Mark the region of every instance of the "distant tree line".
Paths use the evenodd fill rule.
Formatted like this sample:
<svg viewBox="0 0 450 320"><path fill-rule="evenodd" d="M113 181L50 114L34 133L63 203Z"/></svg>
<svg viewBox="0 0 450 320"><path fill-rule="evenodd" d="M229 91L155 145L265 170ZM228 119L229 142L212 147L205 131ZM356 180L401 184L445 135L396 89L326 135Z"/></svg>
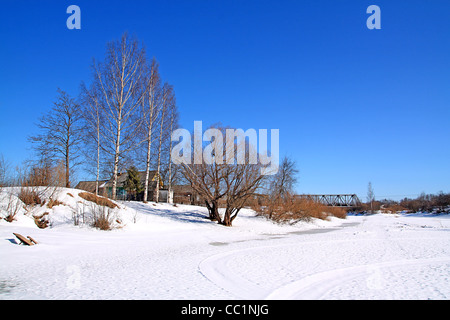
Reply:
<svg viewBox="0 0 450 320"><path fill-rule="evenodd" d="M427 194L423 193L414 199L409 198L405 198L399 201L386 200L382 200L380 203L388 208L396 206L398 210L397 211L403 210L407 210L413 212L433 212L433 211L438 213L446 211L450 211L450 193L445 193L441 191L437 194Z"/></svg>
<svg viewBox="0 0 450 320"><path fill-rule="evenodd" d="M422 193L416 198L405 198L398 201L387 199L366 201L366 203L362 203L360 208L356 208L356 211L375 212L380 210L383 212L391 212L391 213L403 211L412 213L419 212L435 212L437 213L450 212L450 193L445 193L441 191L437 194L428 194Z"/></svg>

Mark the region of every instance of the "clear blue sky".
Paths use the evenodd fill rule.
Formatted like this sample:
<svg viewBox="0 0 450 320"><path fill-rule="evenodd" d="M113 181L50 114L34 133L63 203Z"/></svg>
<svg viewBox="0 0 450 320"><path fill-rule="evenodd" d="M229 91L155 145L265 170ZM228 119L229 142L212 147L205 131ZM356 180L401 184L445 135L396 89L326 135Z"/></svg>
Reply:
<svg viewBox="0 0 450 320"><path fill-rule="evenodd" d="M174 85L183 127L192 131L194 120L201 120L207 125L217 122L244 129L280 129L280 150L297 161L300 173L297 191L303 193L356 193L365 199L368 181L372 182L376 196L398 199L404 195L414 196L420 193L450 192L450 0L382 1L377 0L293 1L216 0L150 1L139 0L49 1L1 0L0 16L0 152L11 164L18 164L31 155L26 137L36 133L35 123L41 115L51 108L58 86L76 97L81 81L89 82L92 58L103 60L106 42L116 39L126 30L135 35L146 45L148 55L157 57L163 78ZM367 7L376 3L381 9L381 30L370 30L366 27ZM81 7L81 30L68 30L66 9L71 3Z"/></svg>

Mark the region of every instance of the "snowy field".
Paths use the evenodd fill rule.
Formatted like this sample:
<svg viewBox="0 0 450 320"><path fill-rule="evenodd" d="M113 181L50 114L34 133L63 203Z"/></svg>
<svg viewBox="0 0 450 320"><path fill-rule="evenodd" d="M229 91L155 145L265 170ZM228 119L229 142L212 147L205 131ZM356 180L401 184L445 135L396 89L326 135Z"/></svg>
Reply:
<svg viewBox="0 0 450 320"><path fill-rule="evenodd" d="M49 209L41 208L36 210L48 211L52 226L46 229L38 229L31 218L21 212L13 223L0 221L0 299L450 299L450 217L446 215L393 215L349 216L345 219L332 218L328 221L315 221L288 226L280 226L255 215L251 210L244 210L238 217L231 228L218 225L204 218L207 209L194 206L121 202L117 215L124 227L111 231L100 231L87 226L73 226L71 208L81 201L75 189L61 189L58 196L64 204ZM13 232L32 237L40 244L29 247L18 244Z"/></svg>

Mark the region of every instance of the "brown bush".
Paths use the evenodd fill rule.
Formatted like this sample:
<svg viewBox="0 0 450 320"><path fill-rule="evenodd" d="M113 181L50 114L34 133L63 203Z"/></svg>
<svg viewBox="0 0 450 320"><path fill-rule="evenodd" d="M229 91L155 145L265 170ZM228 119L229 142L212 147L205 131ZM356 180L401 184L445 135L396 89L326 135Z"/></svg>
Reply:
<svg viewBox="0 0 450 320"><path fill-rule="evenodd" d="M45 213L39 216L33 216L35 223L40 229L44 229L48 227L49 223L49 221L47 218L48 212L45 212Z"/></svg>
<svg viewBox="0 0 450 320"><path fill-rule="evenodd" d="M281 223L294 223L301 220L307 221L313 218L324 219L331 215L340 218L346 218L346 212L345 208L332 207L326 206L318 202L303 198L287 197L289 198L281 199L276 202L272 200L260 205L261 204L256 204L252 207L257 213L268 217L268 218Z"/></svg>
<svg viewBox="0 0 450 320"><path fill-rule="evenodd" d="M110 222L106 216L99 216L95 219L94 220L92 226L98 229L105 231L111 230L111 226Z"/></svg>
<svg viewBox="0 0 450 320"><path fill-rule="evenodd" d="M345 219L347 215L347 211L345 208L341 207L332 207L326 206L326 208L325 210L328 214L341 219Z"/></svg>
<svg viewBox="0 0 450 320"><path fill-rule="evenodd" d="M384 212L395 213L400 211L404 211L408 210L406 208L402 206L397 204L393 204L393 205L388 206L383 210Z"/></svg>
<svg viewBox="0 0 450 320"><path fill-rule="evenodd" d="M105 205L101 208L97 207L92 212L92 226L98 229L102 230L107 231L112 229L112 224L114 220L114 216L111 211L110 209L106 209Z"/></svg>
<svg viewBox="0 0 450 320"><path fill-rule="evenodd" d="M101 206L105 206L112 209L118 207L115 203L108 199L94 194L89 192L82 192L78 195L82 198L86 200L94 203Z"/></svg>
<svg viewBox="0 0 450 320"><path fill-rule="evenodd" d="M28 206L31 205L35 205L42 204L42 201L39 194L35 188L29 187L21 187L18 197L24 204Z"/></svg>
<svg viewBox="0 0 450 320"><path fill-rule="evenodd" d="M22 202L11 193L10 192L7 198L7 202L5 210L7 214L4 218L4 220L11 223L15 220L18 213L22 205Z"/></svg>

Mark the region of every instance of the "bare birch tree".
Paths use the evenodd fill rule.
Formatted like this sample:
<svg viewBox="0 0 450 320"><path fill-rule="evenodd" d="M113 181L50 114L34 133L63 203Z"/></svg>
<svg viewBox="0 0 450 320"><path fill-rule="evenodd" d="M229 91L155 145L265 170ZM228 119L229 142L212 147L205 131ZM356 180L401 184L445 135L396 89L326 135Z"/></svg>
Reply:
<svg viewBox="0 0 450 320"><path fill-rule="evenodd" d="M113 162L113 170L112 199L116 198L117 179L120 165L127 153L137 147L143 141L135 141L142 122L141 107L146 92L145 79L146 74L145 69L146 60L144 49L139 45L138 41L130 37L125 32L119 40L108 43L105 60L103 63L94 63L94 79L93 84L101 96L100 110L104 118L100 132L103 140L102 149L111 155Z"/></svg>
<svg viewBox="0 0 450 320"><path fill-rule="evenodd" d="M145 170L144 193L143 201L147 203L149 187L150 179L151 153L152 148L152 144L154 137L153 132L160 107L160 77L158 69L158 65L155 59L153 59L150 68L149 74L147 80L147 92L143 104L143 116L144 120L143 124L144 133L146 136L146 155Z"/></svg>
<svg viewBox="0 0 450 320"><path fill-rule="evenodd" d="M169 137L168 132L170 128L167 120L166 115L169 111L171 105L175 104L175 98L173 88L174 87L165 82L162 89L162 102L160 116L159 140L157 156L157 174L156 174L158 178L156 184L155 197L155 201L158 202L159 200L160 178L161 174L161 163L162 147L164 136Z"/></svg>
<svg viewBox="0 0 450 320"><path fill-rule="evenodd" d="M101 136L100 132L102 123L101 116L100 101L101 95L94 90L97 89L93 86L88 90L83 82L81 88L81 101L83 110L82 115L86 124L83 136L87 146L92 146L95 150L95 160L91 155L92 148L84 148L86 160L90 161L91 160L96 163L95 174L96 178L95 193L98 196L100 174L101 158Z"/></svg>
<svg viewBox="0 0 450 320"><path fill-rule="evenodd" d="M174 167L172 163L171 151L172 147L172 134L174 130L178 127L178 120L179 114L177 108L175 97L169 107L169 141L167 153L168 153L168 195L169 197L168 202L173 204L173 196L172 198L173 190L173 183L176 178L178 172L177 167Z"/></svg>

